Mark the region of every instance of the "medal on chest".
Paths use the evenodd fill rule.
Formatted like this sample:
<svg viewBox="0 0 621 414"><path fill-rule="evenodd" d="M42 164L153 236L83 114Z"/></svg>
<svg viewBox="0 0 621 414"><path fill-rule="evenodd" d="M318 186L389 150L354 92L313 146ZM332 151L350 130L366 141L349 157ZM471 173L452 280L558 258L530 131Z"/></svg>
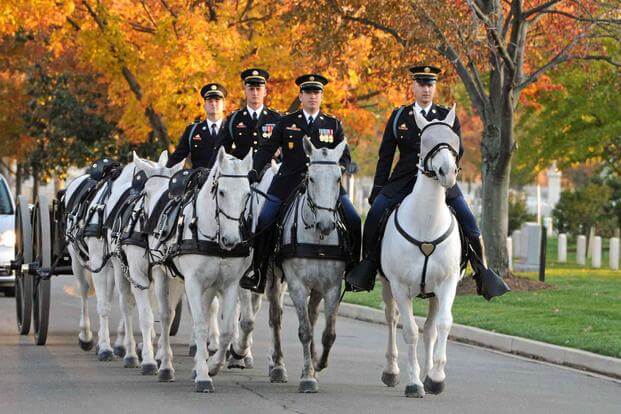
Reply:
<svg viewBox="0 0 621 414"><path fill-rule="evenodd" d="M319 140L322 142L328 143L332 143L334 142L333 129L327 129L319 128Z"/></svg>
<svg viewBox="0 0 621 414"><path fill-rule="evenodd" d="M263 138L267 138L271 137L272 132L275 125L276 124L264 124L262 127L262 136Z"/></svg>

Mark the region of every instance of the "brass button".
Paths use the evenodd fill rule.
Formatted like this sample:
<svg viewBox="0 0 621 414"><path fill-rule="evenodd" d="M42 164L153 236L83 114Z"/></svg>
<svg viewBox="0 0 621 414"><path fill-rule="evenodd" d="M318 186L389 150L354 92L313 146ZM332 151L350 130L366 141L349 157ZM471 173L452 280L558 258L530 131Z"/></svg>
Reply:
<svg viewBox="0 0 621 414"><path fill-rule="evenodd" d="M253 132L253 136L257 136L257 132Z"/></svg>

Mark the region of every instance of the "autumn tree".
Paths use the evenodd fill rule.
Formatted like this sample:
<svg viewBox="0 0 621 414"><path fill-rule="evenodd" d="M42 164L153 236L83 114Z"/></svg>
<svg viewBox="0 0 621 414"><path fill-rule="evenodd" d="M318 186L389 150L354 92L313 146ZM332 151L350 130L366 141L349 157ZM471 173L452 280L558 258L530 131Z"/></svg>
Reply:
<svg viewBox="0 0 621 414"><path fill-rule="evenodd" d="M394 79L404 79L405 67L412 62L413 51L425 51L431 60L443 59L464 85L471 104L481 118L483 126L481 144L483 192L482 196L483 214L481 226L492 265L505 274L508 270L506 246L509 177L512 157L517 145L514 133L515 112L524 93L535 87L542 75L561 64L573 60L604 60L614 65L619 65L594 41L604 38L619 39L619 1L545 0L466 0L454 1L420 0L414 1L388 0L369 3L362 0L326 0L313 3L313 11L330 10L329 15L318 21L315 39L325 44L330 42L332 34L341 42L345 37L369 36L376 47L376 55L369 61L384 62L369 69L383 72ZM327 53L340 51L338 45L326 49ZM302 11L306 15L314 12Z"/></svg>

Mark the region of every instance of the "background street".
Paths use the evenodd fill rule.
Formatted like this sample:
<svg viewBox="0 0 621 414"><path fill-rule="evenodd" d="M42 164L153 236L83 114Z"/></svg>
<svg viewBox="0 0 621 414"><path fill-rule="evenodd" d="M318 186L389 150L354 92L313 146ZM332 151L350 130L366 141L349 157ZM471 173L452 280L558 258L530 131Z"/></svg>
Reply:
<svg viewBox="0 0 621 414"><path fill-rule="evenodd" d="M289 380L288 384L269 384L266 358L269 342L266 302L262 308L255 333L255 369L240 371L225 370L214 379L216 394L197 394L190 379L192 361L187 355L187 341L190 327L189 314L185 308L180 333L173 339L177 382L159 384L156 377L143 377L138 369L124 369L120 360L107 363L97 361L94 351L82 352L76 340L80 300L72 294L74 282L70 277L53 278L50 332L47 346L35 347L31 336L21 338L16 332L13 298L0 298L0 413L85 413L134 413L193 412L269 413L276 412L321 413L412 412L439 413L461 412L466 413L615 413L621 408L621 385L617 382L575 371L451 342L448 348L447 385L445 392L438 396L429 395L422 399L405 399L403 382L395 388L387 388L380 382L387 329L383 326L339 318L337 325L337 337L328 369L319 376L320 393L312 395L297 394L297 389L302 357L297 335L297 318L291 308L286 308L284 320L285 351ZM91 318L96 329L95 297L91 301ZM118 314L116 305L111 326L116 326ZM402 382L405 368L401 352ZM399 346L403 352L403 341L399 335Z"/></svg>

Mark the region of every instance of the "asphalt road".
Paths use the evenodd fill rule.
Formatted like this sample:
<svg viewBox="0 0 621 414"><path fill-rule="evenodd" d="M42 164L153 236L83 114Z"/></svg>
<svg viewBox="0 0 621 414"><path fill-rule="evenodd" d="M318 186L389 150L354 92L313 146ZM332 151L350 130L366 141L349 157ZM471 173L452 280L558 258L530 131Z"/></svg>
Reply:
<svg viewBox="0 0 621 414"><path fill-rule="evenodd" d="M342 318L337 321L337 337L328 369L319 376L319 394L298 394L297 388L302 359L301 350L297 337L297 319L291 307L286 309L284 318L285 354L289 377L288 384L270 384L267 375L267 355L269 336L265 302L257 323L254 350L256 368L249 370L226 370L214 378L215 394L196 394L190 376L192 361L187 355L187 341L190 325L186 310L179 335L174 338L175 363L177 382L159 384L156 377L143 377L138 369L124 369L120 361L98 362L93 351L83 353L76 342L80 300L71 294L74 282L69 276L54 279L53 284L50 335L46 346L34 346L31 336L21 337L16 333L14 299L0 297L0 413L198 413L263 413L284 412L307 413L381 413L413 412L436 413L621 413L621 383L576 371L452 342L448 346L447 385L443 395L428 395L423 399L408 399L403 396L404 384L388 389L380 381L385 350L386 327ZM95 301L91 299L92 318L96 324ZM112 320L115 327L118 316L116 311ZM402 357L401 372L406 372ZM404 349L400 336L399 347Z"/></svg>

